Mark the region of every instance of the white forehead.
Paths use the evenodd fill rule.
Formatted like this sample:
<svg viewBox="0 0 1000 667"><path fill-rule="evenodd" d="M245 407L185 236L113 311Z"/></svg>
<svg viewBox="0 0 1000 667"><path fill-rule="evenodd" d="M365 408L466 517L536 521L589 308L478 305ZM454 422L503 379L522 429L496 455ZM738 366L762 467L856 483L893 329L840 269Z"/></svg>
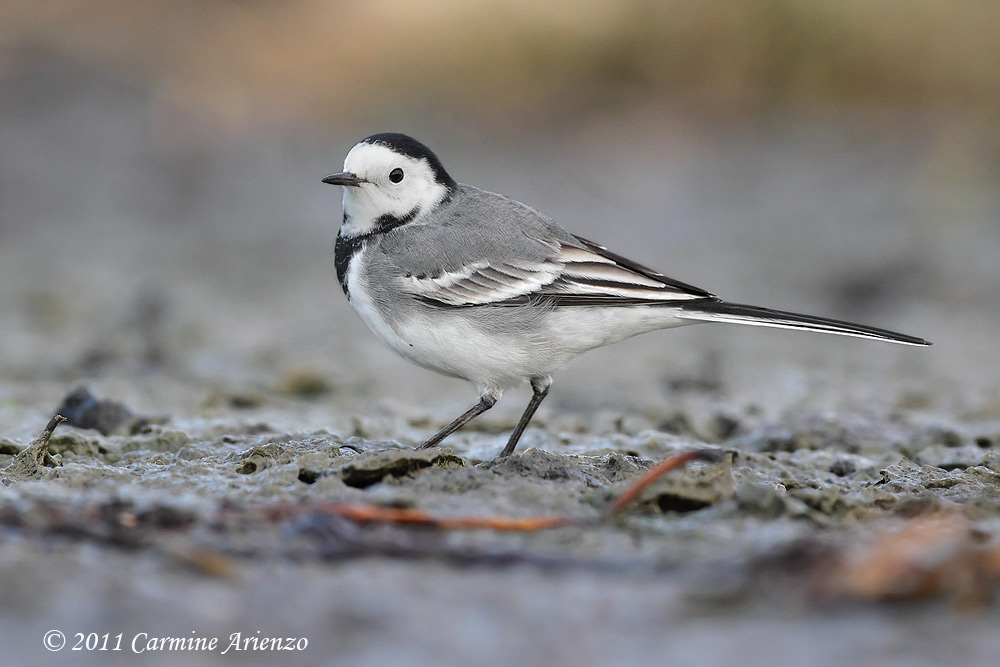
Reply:
<svg viewBox="0 0 1000 667"><path fill-rule="evenodd" d="M344 170L353 173L361 175L368 173L381 171L397 167L412 167L422 164L422 161L401 154L382 144L361 142L354 146L345 158Z"/></svg>

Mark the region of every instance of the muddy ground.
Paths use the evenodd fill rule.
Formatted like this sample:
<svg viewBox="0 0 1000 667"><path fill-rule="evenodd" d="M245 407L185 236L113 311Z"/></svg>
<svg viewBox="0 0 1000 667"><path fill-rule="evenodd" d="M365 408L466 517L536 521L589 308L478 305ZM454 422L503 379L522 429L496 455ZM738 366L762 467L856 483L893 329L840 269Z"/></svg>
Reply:
<svg viewBox="0 0 1000 667"><path fill-rule="evenodd" d="M936 119L916 118L907 126L846 114L808 123L778 117L760 127L663 120L643 110L614 125L603 119L508 140L430 119L406 130L432 143L457 179L512 194L541 208L578 233L733 300L848 318L927 337L936 344L928 350L817 335L715 325L652 334L589 354L559 377L513 459L493 463L529 394L518 390L435 452L410 449L473 402L473 389L398 361L365 330L339 292L332 261L340 192L319 183L360 136L385 127L281 130L237 139L183 143L185 116L149 112L149 93L59 64L3 82L0 247L0 468L0 632L9 664L135 664L132 638L250 636L307 638L308 647L279 657L291 664L848 664L994 664L999 651L995 554L1000 532L1000 389L996 332L1000 323L1000 206L993 176L997 146L955 136ZM360 524L320 511L325 502L418 509L439 517L561 515L583 523L534 533ZM61 425L43 451L23 451L73 390L128 407L106 431ZM611 522L591 523L642 471L671 454L706 446L724 451L723 461L672 472ZM184 653L183 664L277 664L274 655L220 649ZM77 633L124 637L121 652L73 652ZM892 560L911 546L872 552L898 530L916 530L911 559ZM58 653L42 648L46 630L63 631L69 644ZM179 664L178 653L148 651L142 664Z"/></svg>

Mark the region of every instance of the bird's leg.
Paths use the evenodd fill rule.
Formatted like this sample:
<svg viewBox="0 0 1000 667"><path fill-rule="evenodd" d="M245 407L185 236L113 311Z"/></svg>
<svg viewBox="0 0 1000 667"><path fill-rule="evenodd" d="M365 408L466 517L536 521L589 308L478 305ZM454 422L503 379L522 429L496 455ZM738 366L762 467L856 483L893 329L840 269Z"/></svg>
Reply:
<svg viewBox="0 0 1000 667"><path fill-rule="evenodd" d="M510 437L505 447L500 454L498 458L504 458L510 455L514 450L520 438L537 409L546 396L553 380L549 377L533 378L531 384L533 391L533 395Z"/></svg>
<svg viewBox="0 0 1000 667"><path fill-rule="evenodd" d="M448 436L482 413L494 406L499 397L496 393L487 393L480 397L479 402L415 449L425 449L433 447L437 445Z"/></svg>

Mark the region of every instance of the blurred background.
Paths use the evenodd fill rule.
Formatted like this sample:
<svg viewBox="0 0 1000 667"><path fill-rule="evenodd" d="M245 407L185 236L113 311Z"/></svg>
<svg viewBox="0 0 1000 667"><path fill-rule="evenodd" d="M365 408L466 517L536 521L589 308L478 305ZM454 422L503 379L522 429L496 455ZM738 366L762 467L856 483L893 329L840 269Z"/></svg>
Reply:
<svg viewBox="0 0 1000 667"><path fill-rule="evenodd" d="M57 436L81 445L46 480L0 484L5 527L0 536L0 605L9 663L40 664L44 630L212 634L238 630L310 637L309 665L335 654L356 665L511 663L665 662L742 663L869 664L908 652L907 664L996 664L996 615L950 614L946 605L817 611L771 593L771 570L795 570L798 550L763 570L759 606L689 602L680 589L688 569L646 579L536 567L462 568L446 562L362 558L341 566L271 557L268 545L289 537L251 523L234 579L205 576L164 549L113 548L66 521L63 534L31 532L56 507L160 507L202 513L214 537L219 507L350 498L395 505L410 490L384 483L352 496L338 480L310 485L288 463L256 476L235 472L250 445L273 440L306 451L360 435L370 449L418 442L474 402L473 389L399 360L364 327L342 295L332 262L342 192L320 182L361 138L379 131L406 131L432 147L456 179L528 202L580 235L728 299L870 323L931 339L930 349L747 327L697 327L654 333L590 353L560 375L520 445L562 454L644 451L636 442L713 442L742 453L778 442L785 462L863 450L853 488L877 486L880 466L936 447L984 461L1000 430L1000 7L995 0L534 1L388 0L184 0L139 2L2 0L0 15L0 453L9 457L40 431L66 394L81 384L146 416L168 418L152 434L103 436L62 426ZM667 518L640 517L619 531L543 535L528 545L586 555L589 545L649 555L665 545L709 563L753 560L800 535L833 539L858 521L809 523L797 515L716 514L714 509ZM514 483L516 471L474 494L461 482L415 504L430 512L492 514L543 502ZM493 457L528 399L522 388L448 442L468 459ZM781 462L758 473L766 498L831 477L834 470ZM593 508L606 489L575 490L553 475L552 498ZM975 465L966 476L983 488L982 512L995 517L995 473ZM453 538L493 549L497 535ZM725 567L711 572L720 590L733 585ZM957 463L929 479L956 479L964 464Z"/></svg>
<svg viewBox="0 0 1000 667"><path fill-rule="evenodd" d="M862 0L730 2L696 0L604 2L320 1L37 2L6 0L0 8L0 398L0 423L13 438L32 434L72 384L95 381L139 408L181 414L211 410L219 392L325 396L300 423L328 424L385 404L417 416L431 409L413 396L441 390L444 416L472 400L470 389L395 360L354 317L335 280L331 251L340 217L340 191L320 184L357 140L376 131L406 131L433 147L456 179L511 195L551 215L569 229L730 299L859 320L927 337L938 345L928 351L714 326L643 337L576 365L551 404L564 410L635 399L681 375L721 374L733 393L770 405L761 386L773 388L775 410L794 406L800 393L822 391L829 379L899 377L912 403L978 414L999 414L996 335L1000 306L1000 4L986 1ZM807 381L785 373L783 366L824 368Z"/></svg>

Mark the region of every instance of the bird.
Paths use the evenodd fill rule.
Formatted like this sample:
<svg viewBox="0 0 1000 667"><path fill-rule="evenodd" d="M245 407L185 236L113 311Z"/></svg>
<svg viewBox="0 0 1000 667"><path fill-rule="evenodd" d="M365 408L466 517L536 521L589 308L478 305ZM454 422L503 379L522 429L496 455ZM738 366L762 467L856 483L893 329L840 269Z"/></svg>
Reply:
<svg viewBox="0 0 1000 667"><path fill-rule="evenodd" d="M322 183L343 187L343 216L334 248L337 278L352 307L374 334L402 357L429 370L471 382L478 389L478 402L417 447L429 449L496 404L506 389L528 382L533 394L497 459L510 456L552 384L552 376L583 352L655 330L707 322L732 323L837 334L918 346L931 344L924 339L862 324L726 301L705 290L671 278L569 231L533 208L512 198L457 182L430 148L404 133L389 132L370 135L348 151L342 171L324 177Z"/></svg>

